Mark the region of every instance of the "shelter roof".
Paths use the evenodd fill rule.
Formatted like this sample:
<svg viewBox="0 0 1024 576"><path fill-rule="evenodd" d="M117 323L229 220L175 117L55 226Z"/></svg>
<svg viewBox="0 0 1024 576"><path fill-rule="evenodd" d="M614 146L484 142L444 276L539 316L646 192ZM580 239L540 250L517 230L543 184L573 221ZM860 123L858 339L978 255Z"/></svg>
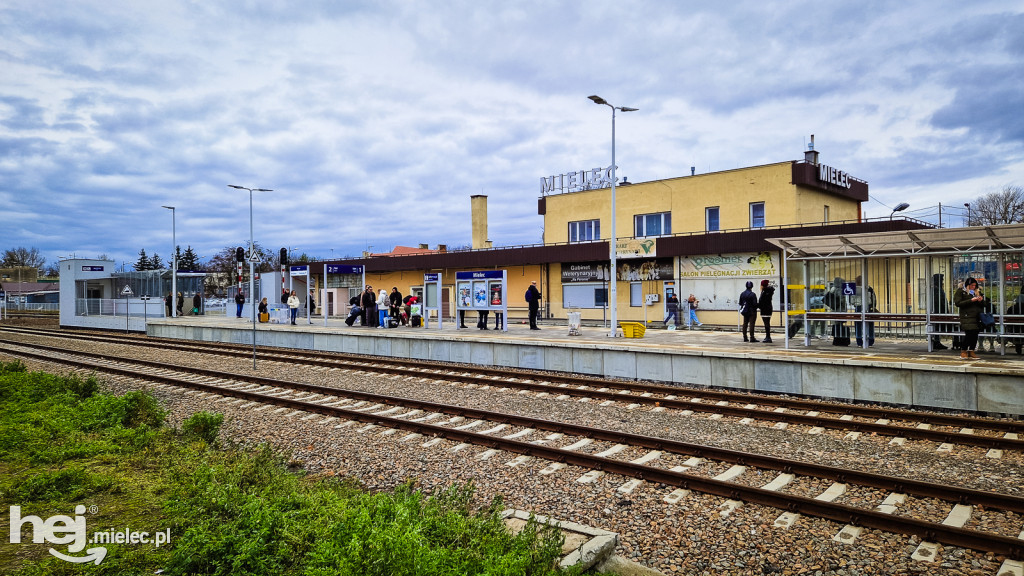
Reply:
<svg viewBox="0 0 1024 576"><path fill-rule="evenodd" d="M789 259L825 259L900 256L934 254L952 254L978 252L1024 251L1024 224L1008 224L959 228L904 230L855 234L772 238L766 240L785 251Z"/></svg>
<svg viewBox="0 0 1024 576"><path fill-rule="evenodd" d="M19 294L24 293L59 292L59 283L49 282L0 282L0 288L9 293Z"/></svg>

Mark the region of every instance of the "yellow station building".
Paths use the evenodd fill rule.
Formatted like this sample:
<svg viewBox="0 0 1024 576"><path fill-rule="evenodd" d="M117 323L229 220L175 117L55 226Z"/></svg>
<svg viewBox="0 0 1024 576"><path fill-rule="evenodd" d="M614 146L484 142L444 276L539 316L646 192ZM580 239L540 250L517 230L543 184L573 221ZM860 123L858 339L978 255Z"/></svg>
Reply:
<svg viewBox="0 0 1024 576"><path fill-rule="evenodd" d="M812 141L803 159L730 170L643 182L620 182L615 186L618 320L662 322L667 294L676 293L682 300L694 293L702 323L736 325L738 297L746 282L766 279L776 287L775 303L778 308L782 276L780 252L766 238L871 232L924 227L904 219L863 221L861 205L868 200L868 183L838 168L820 163ZM390 291L396 285L404 294L422 289L424 272L443 275L442 316L453 318L456 271L507 270L509 316L526 316L523 295L532 280L537 280L544 297L542 316L564 320L569 312L579 312L585 321L608 319L612 187L610 167L570 172L541 178L538 211L545 225L542 245L508 248L492 248L487 235L486 196L472 196L473 249L460 251L416 249L336 262L365 265L368 284ZM338 291L330 298L343 303L357 287L350 280L326 278L326 288Z"/></svg>

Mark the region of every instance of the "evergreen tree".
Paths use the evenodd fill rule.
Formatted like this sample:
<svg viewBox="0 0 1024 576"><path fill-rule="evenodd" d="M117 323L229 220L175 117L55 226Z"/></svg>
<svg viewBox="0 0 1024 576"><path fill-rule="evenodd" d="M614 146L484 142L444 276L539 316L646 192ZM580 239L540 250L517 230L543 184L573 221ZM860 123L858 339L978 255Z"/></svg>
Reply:
<svg viewBox="0 0 1024 576"><path fill-rule="evenodd" d="M147 257L145 249L141 249L139 252L139 258L135 264L133 268L137 271L142 271L151 269L151 260Z"/></svg>
<svg viewBox="0 0 1024 576"><path fill-rule="evenodd" d="M194 271L201 271L198 256L191 246L188 246L185 252L179 256L179 261L178 266L179 270Z"/></svg>
<svg viewBox="0 0 1024 576"><path fill-rule="evenodd" d="M150 265L149 270L158 270L163 268L164 264L162 260L158 254L154 253L150 260Z"/></svg>

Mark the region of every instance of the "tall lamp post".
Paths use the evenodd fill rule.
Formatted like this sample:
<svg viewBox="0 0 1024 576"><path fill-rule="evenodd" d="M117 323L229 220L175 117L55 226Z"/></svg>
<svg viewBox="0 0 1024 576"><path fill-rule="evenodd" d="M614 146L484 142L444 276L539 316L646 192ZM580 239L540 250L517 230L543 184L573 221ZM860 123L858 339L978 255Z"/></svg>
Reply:
<svg viewBox="0 0 1024 576"><path fill-rule="evenodd" d="M616 173L615 150L615 111L629 112L638 110L637 108L625 107L615 107L599 96L593 95L587 97L596 104L609 106L612 111L612 167L611 190L610 272L610 292L609 290L611 328L608 337L617 337L617 287L616 234Z"/></svg>
<svg viewBox="0 0 1024 576"><path fill-rule="evenodd" d="M970 203L964 203L964 205L967 210L967 219L966 226L971 226L971 216Z"/></svg>
<svg viewBox="0 0 1024 576"><path fill-rule="evenodd" d="M256 304L254 288L254 265L258 258L255 251L253 231L253 206L252 195L253 191L266 192L274 191L270 189L256 189L235 185L227 185L235 189L244 189L249 191L250 207L250 235L249 252L250 282L250 301L252 328L253 356L253 368L256 369Z"/></svg>
<svg viewBox="0 0 1024 576"><path fill-rule="evenodd" d="M177 293L176 286L177 264L176 257L177 253L176 236L176 215L174 206L166 206L167 205L161 207L172 211L172 281L171 304L171 309L172 317L176 317L176 301Z"/></svg>
<svg viewBox="0 0 1024 576"><path fill-rule="evenodd" d="M906 210L910 205L904 202L897 205L892 211L890 215L890 220L892 220L893 216L896 212L900 212Z"/></svg>

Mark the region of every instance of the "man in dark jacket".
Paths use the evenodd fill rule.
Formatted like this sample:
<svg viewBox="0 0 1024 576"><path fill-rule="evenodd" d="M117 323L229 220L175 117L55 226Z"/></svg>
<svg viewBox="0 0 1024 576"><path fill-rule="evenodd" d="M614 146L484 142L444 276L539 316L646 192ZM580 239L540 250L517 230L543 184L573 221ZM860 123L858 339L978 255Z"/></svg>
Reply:
<svg viewBox="0 0 1024 576"><path fill-rule="evenodd" d="M542 296L536 285L537 281L532 281L530 286L526 292L525 297L529 307L529 312L530 330L539 330L537 323L537 319L539 311L539 304Z"/></svg>
<svg viewBox="0 0 1024 576"><path fill-rule="evenodd" d="M245 296L242 290L239 290L234 298L236 305L236 318L241 318L242 313L245 300ZM181 307L179 304L179 312Z"/></svg>
<svg viewBox="0 0 1024 576"><path fill-rule="evenodd" d="M768 343L772 343L770 330L771 318L773 311L773 303L774 289L770 284L769 280L765 279L761 281L761 292L759 297L757 306L760 312L765 331L765 335L763 342Z"/></svg>
<svg viewBox="0 0 1024 576"><path fill-rule="evenodd" d="M372 286L367 285L362 295L361 302L363 309L361 315L362 325L368 327L376 327L378 324L378 317L376 300L377 298L373 291Z"/></svg>
<svg viewBox="0 0 1024 576"><path fill-rule="evenodd" d="M758 300L752 289L754 285L752 281L746 281L746 290L741 293L739 299L740 312L743 320L742 323L744 342L758 342L754 333L758 309Z"/></svg>
<svg viewBox="0 0 1024 576"><path fill-rule="evenodd" d="M397 287L393 287L392 291L389 295L389 303L390 305L389 316L398 320L403 326L406 322L405 317L401 315L401 307L403 303L403 296Z"/></svg>

